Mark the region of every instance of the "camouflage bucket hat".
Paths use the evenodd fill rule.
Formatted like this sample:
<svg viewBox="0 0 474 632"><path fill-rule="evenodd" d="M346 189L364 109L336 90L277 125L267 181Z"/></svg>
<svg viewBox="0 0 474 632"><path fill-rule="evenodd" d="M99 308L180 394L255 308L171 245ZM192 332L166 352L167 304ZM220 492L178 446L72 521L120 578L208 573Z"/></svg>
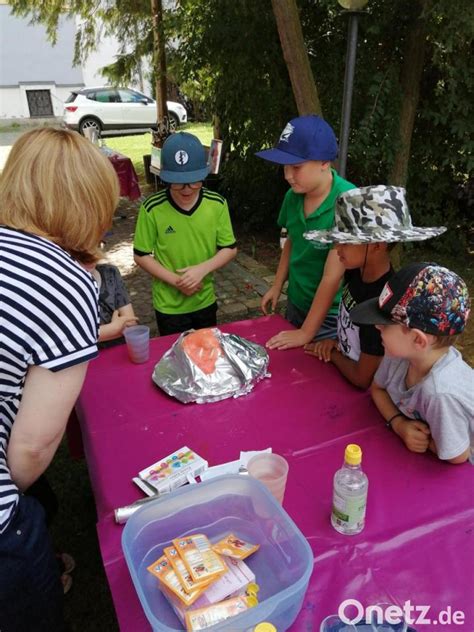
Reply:
<svg viewBox="0 0 474 632"><path fill-rule="evenodd" d="M412 225L411 217L406 201L404 188L392 186L378 185L349 190L339 196L336 201L335 216L335 227L329 230L315 231L309 231L304 234L305 238L315 244L341 243L352 244L362 244L380 242L391 242L422 241L439 235L447 231L446 227L416 227Z"/></svg>

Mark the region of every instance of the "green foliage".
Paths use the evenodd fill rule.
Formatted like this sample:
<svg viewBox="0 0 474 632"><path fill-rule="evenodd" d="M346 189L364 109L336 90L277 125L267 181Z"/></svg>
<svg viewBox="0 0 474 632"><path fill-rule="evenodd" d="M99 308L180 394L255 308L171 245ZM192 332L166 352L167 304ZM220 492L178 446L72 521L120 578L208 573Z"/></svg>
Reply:
<svg viewBox="0 0 474 632"><path fill-rule="evenodd" d="M285 186L279 169L254 157L255 151L274 142L287 119L297 114L269 0L259 2L216 0L203 3L198 0L181 0L173 25L180 37L178 74L201 88L201 96L221 119L224 139L232 150L223 173L223 189L239 216L259 226L274 220ZM472 174L472 118L469 114L473 97L473 77L469 70L469 58L474 20L472 3L453 3L448 0L425 1L425 16L429 41L412 144L412 154L409 166L408 194L415 221L428 224L445 223L454 228L461 220L457 206L457 189ZM399 115L403 97L400 84L406 38L422 6L412 0L370 0L367 13L359 17L359 34L347 176L355 183L361 185L386 182L398 149ZM347 16L333 0L298 0L304 35L325 117L338 133L340 124L347 35ZM446 248L452 247L447 237L438 242ZM460 233L450 232L458 243ZM207 83L200 82L203 74Z"/></svg>
<svg viewBox="0 0 474 632"><path fill-rule="evenodd" d="M253 156L256 150L274 143L286 119L294 113L295 106L284 61L281 52L270 0L260 0L257 4L252 0L213 0L203 3L198 0L181 0L174 16L173 28L180 42L171 63L186 81L178 81L183 90L192 85L193 97L198 90L208 110L217 114L228 157L223 167L222 192L229 197L236 217L250 225L261 224L269 215L273 218L280 203L283 190L281 177L275 168Z"/></svg>
<svg viewBox="0 0 474 632"><path fill-rule="evenodd" d="M458 208L459 189L471 179L474 164L472 110L474 98L474 78L469 67L474 33L474 3L443 0L370 0L366 13L359 17L359 38L352 110L347 178L360 185L386 183L398 149L399 117L403 97L400 80L407 36L423 6L428 40L418 108L412 139L407 188L414 221L427 224L444 223L454 228L469 221ZM274 222L286 185L278 168L255 157L255 152L274 143L287 120L297 114L272 10L271 0L177 0L175 8L164 13L165 38L177 45L168 48L168 73L184 95L195 103L201 115L217 115L227 154L220 183L223 193L228 197L236 217L256 227ZM334 0L297 0L306 44L325 117L339 133L347 39L347 15ZM114 3L103 0L72 0L67 5L69 13L82 15L84 23L78 38L78 53L84 54L94 46L101 34L115 33L123 47L116 64L107 71L110 80L131 79L136 71L134 61L152 49L149 0L124 0ZM14 10L45 22L52 38L63 4L62 0L13 0ZM446 249L459 245L459 232L450 231L450 237L438 241Z"/></svg>

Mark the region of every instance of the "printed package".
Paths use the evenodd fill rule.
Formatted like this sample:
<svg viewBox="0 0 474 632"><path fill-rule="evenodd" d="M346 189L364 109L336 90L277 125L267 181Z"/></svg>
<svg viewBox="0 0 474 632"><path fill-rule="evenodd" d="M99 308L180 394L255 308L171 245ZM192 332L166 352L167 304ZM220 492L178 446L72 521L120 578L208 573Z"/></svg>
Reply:
<svg viewBox="0 0 474 632"><path fill-rule="evenodd" d="M227 568L221 556L213 550L210 542L204 534L194 534L189 536L180 538L173 540L173 544L183 561L190 574L193 581L200 582L207 580L214 580L219 576L226 572Z"/></svg>
<svg viewBox="0 0 474 632"><path fill-rule="evenodd" d="M139 472L139 478L155 489L158 494L162 494L167 493L189 482L206 470L208 466L207 461L185 446L170 455Z"/></svg>
<svg viewBox="0 0 474 632"><path fill-rule="evenodd" d="M197 608L203 608L207 606L215 604L223 600L245 594L246 589L250 584L255 582L255 576L251 569L243 562L235 559L227 558L225 561L228 568L227 572L206 588L196 601L190 606L186 606L169 590L162 587L162 591L168 600L174 611L184 625L186 613Z"/></svg>

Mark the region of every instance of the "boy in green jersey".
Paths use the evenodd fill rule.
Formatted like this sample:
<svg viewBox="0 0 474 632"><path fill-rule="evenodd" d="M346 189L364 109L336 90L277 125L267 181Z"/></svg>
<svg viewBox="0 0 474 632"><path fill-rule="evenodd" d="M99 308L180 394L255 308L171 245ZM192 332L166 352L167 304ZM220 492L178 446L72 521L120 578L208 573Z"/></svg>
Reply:
<svg viewBox="0 0 474 632"><path fill-rule="evenodd" d="M296 118L287 123L275 148L262 151L255 154L264 159L284 166L284 176L291 188L285 196L278 219L278 224L288 230L288 238L283 249L273 285L262 299L261 309L266 315L269 303L274 310L284 283L288 278L288 303L286 319L299 329L279 332L266 343L269 348L286 349L305 345L314 339L335 338L337 334L337 315L340 298L340 288L344 267L329 244L316 250L302 235L309 230L327 230L333 227L336 198L346 190L354 188L352 184L339 176L331 166L331 161L337 157L338 149L336 137L330 125L317 115L308 115Z"/></svg>
<svg viewBox="0 0 474 632"><path fill-rule="evenodd" d="M164 143L161 156L162 166L160 178L168 185L166 189L147 198L140 208L134 240L134 258L136 263L153 277L152 294L158 329L161 336L193 329L215 326L217 321L217 306L212 273L232 260L238 254L226 200L222 196L203 187L203 182L209 171L203 146L194 135L184 132L171 135Z"/></svg>

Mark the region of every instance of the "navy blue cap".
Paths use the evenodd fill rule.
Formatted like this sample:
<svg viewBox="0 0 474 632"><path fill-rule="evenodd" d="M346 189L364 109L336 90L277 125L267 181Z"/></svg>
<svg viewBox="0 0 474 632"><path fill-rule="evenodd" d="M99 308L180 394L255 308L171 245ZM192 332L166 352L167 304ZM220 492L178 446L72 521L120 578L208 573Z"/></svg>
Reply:
<svg viewBox="0 0 474 632"><path fill-rule="evenodd" d="M170 183L179 183L183 184L197 182L204 180L209 172L209 166L207 163L206 154L203 146L197 137L186 132L179 132L171 135L166 139L161 152L161 164L160 177L163 182Z"/></svg>
<svg viewBox="0 0 474 632"><path fill-rule="evenodd" d="M325 161L332 161L338 156L338 146L336 137L330 125L320 117L316 115L305 115L291 120L285 127L275 148L261 151L256 153L257 156L272 162L285 165L290 165L312 160Z"/></svg>

